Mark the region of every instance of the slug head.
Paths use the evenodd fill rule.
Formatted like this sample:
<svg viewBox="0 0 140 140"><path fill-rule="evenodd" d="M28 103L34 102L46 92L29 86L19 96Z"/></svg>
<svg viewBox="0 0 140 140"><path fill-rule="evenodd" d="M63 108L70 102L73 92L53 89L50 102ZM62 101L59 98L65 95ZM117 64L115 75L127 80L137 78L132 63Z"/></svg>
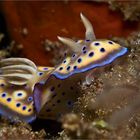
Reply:
<svg viewBox="0 0 140 140"><path fill-rule="evenodd" d="M71 61L69 57L64 60L62 64L58 67L54 73L55 76L61 79L64 79L75 73L85 72L91 69L98 68L96 67L101 67L111 63L112 62L117 58L123 55L127 52L127 48L123 47L116 43L112 41L108 40L95 40L97 41L93 41L90 43L85 43L81 49L81 52L73 57L72 55L71 59ZM82 40L81 43L83 42Z"/></svg>
<svg viewBox="0 0 140 140"><path fill-rule="evenodd" d="M73 56L69 57L66 58L56 69L53 74L58 78L60 79L64 79L74 74L88 71L95 68L104 66L109 64L115 60L117 58L123 55L127 52L127 48L121 46L117 43L114 42L110 40L102 40L104 39L98 40L96 39L93 30L92 26L88 19L82 14L81 13L81 18L86 28L86 35L85 40L80 40L76 42L68 38L58 37L59 40L66 45L71 48L74 53Z"/></svg>

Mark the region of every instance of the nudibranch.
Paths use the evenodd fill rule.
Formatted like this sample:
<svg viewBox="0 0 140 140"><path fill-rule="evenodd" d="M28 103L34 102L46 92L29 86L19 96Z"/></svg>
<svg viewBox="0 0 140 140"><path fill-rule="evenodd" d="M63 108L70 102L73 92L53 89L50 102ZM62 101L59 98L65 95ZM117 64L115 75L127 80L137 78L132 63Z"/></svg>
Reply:
<svg viewBox="0 0 140 140"><path fill-rule="evenodd" d="M42 84L44 83L45 79L54 68L50 67L36 67L36 65L31 61L25 58L7 58L9 59L4 59L0 61L0 78L0 113L5 116L12 119L15 118L19 118L22 120L29 122L35 119L36 117L36 113L34 105L34 100L33 91L35 83L39 82Z"/></svg>
<svg viewBox="0 0 140 140"><path fill-rule="evenodd" d="M23 58L11 58L0 60L0 113L5 116L12 118L17 117L28 122L32 121L37 117L48 119L58 119L64 114L71 111L74 103L80 95L79 89L78 82L84 80L89 74L99 70L103 67L108 65L118 58L123 55L127 53L127 48L123 47L116 43L110 40L100 39L96 39L93 28L91 24L87 18L81 13L81 19L86 29L85 38L84 40L73 41L72 39L62 37L58 37L59 40L70 48L73 52L73 56L68 56L56 67L38 67L31 61L27 59Z"/></svg>

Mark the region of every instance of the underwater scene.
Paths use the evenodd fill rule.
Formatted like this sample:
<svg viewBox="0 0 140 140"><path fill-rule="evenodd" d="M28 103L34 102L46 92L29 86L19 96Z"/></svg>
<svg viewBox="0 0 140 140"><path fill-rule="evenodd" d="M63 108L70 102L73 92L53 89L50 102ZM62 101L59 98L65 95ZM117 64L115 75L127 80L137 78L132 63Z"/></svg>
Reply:
<svg viewBox="0 0 140 140"><path fill-rule="evenodd" d="M61 140L85 139L100 140L140 140L140 1L136 0L106 0L78 1L62 0L60 1L1 1L0 4L0 139L5 140L23 140L27 139L32 140L44 140L48 139Z"/></svg>

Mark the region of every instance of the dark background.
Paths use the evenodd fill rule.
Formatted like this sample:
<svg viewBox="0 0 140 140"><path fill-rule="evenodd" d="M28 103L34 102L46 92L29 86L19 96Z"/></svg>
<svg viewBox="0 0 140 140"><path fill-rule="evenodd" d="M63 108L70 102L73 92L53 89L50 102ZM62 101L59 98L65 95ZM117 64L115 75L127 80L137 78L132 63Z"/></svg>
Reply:
<svg viewBox="0 0 140 140"><path fill-rule="evenodd" d="M139 22L132 22L123 20L123 15L119 12L109 10L109 6L107 3L87 2L77 2L63 1L59 2L53 1L32 2L8 1L4 1L0 3L1 14L0 15L0 31L6 33L6 37L2 43L9 43L10 40L14 40L18 43L23 45L24 47L22 52L24 56L32 60L38 65L51 65L49 61L52 56L52 53L47 53L41 43L43 41L46 39L53 41L57 41L57 35L62 36L71 37L84 38L84 34L85 30L83 25L80 19L80 12L83 12L93 24L97 39L98 38L109 38L115 36L122 37L126 37L130 35L133 31L138 31L139 27ZM24 36L21 32L22 28L27 28L28 32L27 36Z"/></svg>

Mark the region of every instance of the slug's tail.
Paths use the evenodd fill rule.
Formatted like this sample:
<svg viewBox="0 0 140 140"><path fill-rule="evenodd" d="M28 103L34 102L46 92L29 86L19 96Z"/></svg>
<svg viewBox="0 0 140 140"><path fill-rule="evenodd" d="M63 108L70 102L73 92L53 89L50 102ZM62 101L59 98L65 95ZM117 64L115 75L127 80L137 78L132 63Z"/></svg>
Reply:
<svg viewBox="0 0 140 140"><path fill-rule="evenodd" d="M33 121L36 117L34 107L33 97L31 88L29 86L23 85L16 85L10 84L5 80L1 78L0 81L0 114L3 116L12 120L16 120L19 119L24 121L29 122Z"/></svg>
<svg viewBox="0 0 140 140"><path fill-rule="evenodd" d="M36 78L35 77L37 76L35 76L37 72L37 68L35 64L31 61L27 59L23 58L7 58L9 59L4 59L0 61L0 73L1 71L0 77L4 78L8 83L16 85L34 84L36 82ZM34 82L33 80L34 77Z"/></svg>
<svg viewBox="0 0 140 140"><path fill-rule="evenodd" d="M4 78L8 83L16 85L24 85L26 84L32 87L38 82L45 80L45 78L51 70L55 69L51 67L39 67L37 68L35 64L31 61L29 59L23 58L7 58L9 59L4 59L0 61L0 77Z"/></svg>
<svg viewBox="0 0 140 140"><path fill-rule="evenodd" d="M35 64L31 61L27 59L23 58L7 58L9 59L4 59L0 61L0 113L5 116L12 119L17 117L22 120L29 122L35 119L36 117L36 110L34 107L34 100L33 93L34 85L39 82L39 83L43 83L47 77L48 73L54 68L43 67L39 67L37 68Z"/></svg>

